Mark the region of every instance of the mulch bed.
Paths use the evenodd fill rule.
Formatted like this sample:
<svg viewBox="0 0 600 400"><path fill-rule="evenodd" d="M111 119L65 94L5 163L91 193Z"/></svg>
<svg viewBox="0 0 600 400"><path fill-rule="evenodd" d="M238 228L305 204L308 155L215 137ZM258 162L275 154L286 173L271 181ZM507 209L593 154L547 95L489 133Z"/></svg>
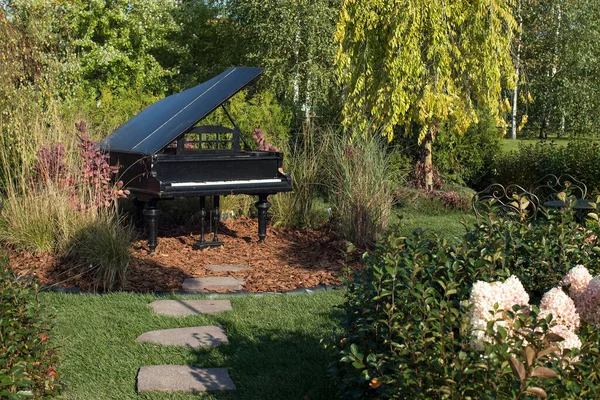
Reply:
<svg viewBox="0 0 600 400"><path fill-rule="evenodd" d="M127 281L124 290L140 292L180 290L184 279L190 277L225 276L241 277L245 279L244 290L252 292L278 292L323 285L336 285L341 283L340 276L345 267L346 244L342 237L327 226L311 231L306 231L268 227L266 243L258 243L257 220L242 217L237 219L222 221L218 239L226 244L222 247L199 250L193 250L193 245L199 238L199 227L161 225L159 232L159 245L153 255L148 255L146 240L139 240L133 243ZM48 255L9 251L11 267L20 273L30 273L36 275L42 283L47 285L76 286L84 290L92 289L86 277L76 275L73 260L62 260ZM209 265L239 265L251 266L247 271L224 273L214 273L205 267ZM204 239L212 239L212 235L206 235Z"/></svg>

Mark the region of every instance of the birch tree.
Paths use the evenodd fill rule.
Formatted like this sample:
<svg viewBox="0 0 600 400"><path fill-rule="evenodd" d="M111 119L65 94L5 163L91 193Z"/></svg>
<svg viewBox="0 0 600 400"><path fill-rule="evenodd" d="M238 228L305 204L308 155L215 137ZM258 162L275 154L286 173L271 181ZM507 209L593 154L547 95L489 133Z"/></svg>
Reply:
<svg viewBox="0 0 600 400"><path fill-rule="evenodd" d="M513 2L508 0L469 1L463 0L345 0L342 4L335 37L339 47L336 59L338 76L345 89L343 112L343 125L365 132L379 129L391 140L398 125L408 132L416 125L419 130L418 141L425 149L426 189L433 190L431 146L438 132L438 126L441 121L450 121L457 133L464 133L469 126L477 121L476 108L487 109L501 122L501 113L511 105L503 103L501 92L504 84L511 88L514 82L514 69L510 49L512 38L517 25L513 15Z"/></svg>
<svg viewBox="0 0 600 400"><path fill-rule="evenodd" d="M277 94L278 98L295 108L296 114L306 121L319 112L318 107L331 108L333 103L331 99L335 97L334 72L333 64L336 48L333 38L336 25L336 17L339 11L339 0L229 0L224 3L231 19L241 30L246 47L245 61L249 64L266 67L265 75L262 81Z"/></svg>

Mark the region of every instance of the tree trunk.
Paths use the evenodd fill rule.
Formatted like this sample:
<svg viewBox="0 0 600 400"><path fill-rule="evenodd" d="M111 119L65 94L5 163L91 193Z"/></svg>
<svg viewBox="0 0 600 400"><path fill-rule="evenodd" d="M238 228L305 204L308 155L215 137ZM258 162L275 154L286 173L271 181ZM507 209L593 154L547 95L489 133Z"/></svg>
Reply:
<svg viewBox="0 0 600 400"><path fill-rule="evenodd" d="M520 57L521 45L523 22L521 14L520 1L519 6L517 13L519 22L519 33L517 39L517 46L515 58L515 86L513 91L512 108L512 114L511 139L516 140L517 138L517 118L518 96L519 77L520 71Z"/></svg>
<svg viewBox="0 0 600 400"><path fill-rule="evenodd" d="M424 169L425 167L425 188L427 192L433 191L433 175L432 152L432 143L431 136L428 134L424 140L425 158Z"/></svg>
<svg viewBox="0 0 600 400"><path fill-rule="evenodd" d="M428 128L428 131L423 140L423 144L425 155L424 163L425 175L425 190L428 192L432 192L434 189L433 174L432 151L432 144L434 139L438 132L439 122L435 122L432 126Z"/></svg>

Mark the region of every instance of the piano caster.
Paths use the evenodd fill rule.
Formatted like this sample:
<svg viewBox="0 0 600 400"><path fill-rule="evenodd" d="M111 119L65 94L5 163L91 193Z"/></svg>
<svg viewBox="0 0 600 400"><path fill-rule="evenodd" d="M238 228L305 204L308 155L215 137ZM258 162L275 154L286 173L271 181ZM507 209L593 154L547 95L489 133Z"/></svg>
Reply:
<svg viewBox="0 0 600 400"><path fill-rule="evenodd" d="M211 217L214 227L214 235L212 241L204 241L205 227L205 219L207 214L205 207L205 197L201 195L200 200L200 204L201 212L200 210L201 220L201 235L199 241L193 245L193 249L197 250L206 248L223 246L224 243L218 240L218 228L220 221L219 200L219 196L214 196L214 202L213 200L214 208Z"/></svg>
<svg viewBox="0 0 600 400"><path fill-rule="evenodd" d="M152 255L155 251L158 244L157 237L157 231L158 219L160 215L161 211L157 206L157 201L153 200L148 202L146 208L142 211L145 218L149 236L148 239L148 254Z"/></svg>
<svg viewBox="0 0 600 400"><path fill-rule="evenodd" d="M258 210L258 234L260 243L264 243L266 236L266 230L268 210L272 204L267 201L268 195L259 195L259 201L254 204Z"/></svg>

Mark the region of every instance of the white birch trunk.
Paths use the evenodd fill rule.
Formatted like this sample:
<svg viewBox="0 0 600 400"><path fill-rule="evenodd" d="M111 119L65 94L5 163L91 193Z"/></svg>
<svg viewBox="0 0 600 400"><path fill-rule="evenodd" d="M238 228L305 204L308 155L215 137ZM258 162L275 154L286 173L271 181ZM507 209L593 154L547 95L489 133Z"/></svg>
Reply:
<svg viewBox="0 0 600 400"><path fill-rule="evenodd" d="M519 33L517 39L518 42L515 57L515 86L513 91L512 108L512 112L511 139L516 140L517 138L517 129L518 125L517 122L518 100L518 94L520 71L520 57L522 36L523 22L521 12L520 1L518 11L519 28Z"/></svg>

